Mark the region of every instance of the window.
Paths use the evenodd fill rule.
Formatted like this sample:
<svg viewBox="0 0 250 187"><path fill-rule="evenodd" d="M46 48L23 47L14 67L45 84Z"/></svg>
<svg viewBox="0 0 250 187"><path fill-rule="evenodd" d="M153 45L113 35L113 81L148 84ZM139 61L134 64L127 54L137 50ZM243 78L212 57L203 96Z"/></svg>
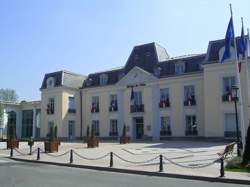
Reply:
<svg viewBox="0 0 250 187"><path fill-rule="evenodd" d="M137 105L141 105L142 103L142 92L140 91L136 91L138 92L134 92L134 104Z"/></svg>
<svg viewBox="0 0 250 187"><path fill-rule="evenodd" d="M99 112L99 97L97 96L93 96L92 99L92 106L91 111L92 113L96 113Z"/></svg>
<svg viewBox="0 0 250 187"><path fill-rule="evenodd" d="M191 106L196 105L195 94L195 90L193 85L189 86L184 86L184 106Z"/></svg>
<svg viewBox="0 0 250 187"><path fill-rule="evenodd" d="M75 137L75 121L73 120L69 120L68 123L68 135L69 139L74 139Z"/></svg>
<svg viewBox="0 0 250 187"><path fill-rule="evenodd" d="M182 62L178 62L180 63L176 63L175 66L175 73L177 74L181 74L185 73L185 64Z"/></svg>
<svg viewBox="0 0 250 187"><path fill-rule="evenodd" d="M95 136L99 136L99 120L92 120L92 129L94 130L95 134Z"/></svg>
<svg viewBox="0 0 250 187"><path fill-rule="evenodd" d="M188 135L194 136L198 135L197 127L196 116L194 115L190 115L186 116L186 136L190 136Z"/></svg>
<svg viewBox="0 0 250 187"><path fill-rule="evenodd" d="M170 117L168 117L164 116L166 117L161 117L161 124L160 135L162 136L171 135L171 130L170 121Z"/></svg>
<svg viewBox="0 0 250 187"><path fill-rule="evenodd" d="M109 111L117 111L118 109L117 99L117 95L113 94L114 95L110 95L110 104Z"/></svg>
<svg viewBox="0 0 250 187"><path fill-rule="evenodd" d="M163 88L165 89L160 89L160 100L159 107L161 108L165 108L170 106L169 95L169 89L167 88Z"/></svg>
<svg viewBox="0 0 250 187"><path fill-rule="evenodd" d="M46 84L47 88L51 88L55 86L55 81L53 77L48 77L50 78L47 78Z"/></svg>
<svg viewBox="0 0 250 187"><path fill-rule="evenodd" d="M54 121L49 121L48 124L48 132L47 130L48 134L47 132L47 137L50 137L52 132L52 130L54 127Z"/></svg>
<svg viewBox="0 0 250 187"><path fill-rule="evenodd" d="M144 105L142 103L142 92L140 91L136 91L138 92L134 92L134 98L132 102L131 109L131 113L138 112L144 112Z"/></svg>
<svg viewBox="0 0 250 187"><path fill-rule="evenodd" d="M53 98L49 98L47 108L47 114L54 114L54 113L55 99Z"/></svg>
<svg viewBox="0 0 250 187"><path fill-rule="evenodd" d="M22 113L22 138L28 138L32 136L33 134L33 110L23 110Z"/></svg>
<svg viewBox="0 0 250 187"><path fill-rule="evenodd" d="M68 98L68 112L71 113L76 113L76 107L75 98L71 96Z"/></svg>
<svg viewBox="0 0 250 187"><path fill-rule="evenodd" d="M156 77L160 77L161 72L161 68L159 67L158 67L154 69L154 74Z"/></svg>
<svg viewBox="0 0 250 187"><path fill-rule="evenodd" d="M112 136L118 136L118 132L117 121L116 119L111 119L110 122L110 131L109 135Z"/></svg>
<svg viewBox="0 0 250 187"><path fill-rule="evenodd" d="M235 85L236 81L235 83L235 77L231 76L232 77L224 77L223 80L223 88L222 101L232 101L232 86Z"/></svg>
<svg viewBox="0 0 250 187"><path fill-rule="evenodd" d="M101 74L100 77L100 85L106 85L108 81L108 75L106 74Z"/></svg>

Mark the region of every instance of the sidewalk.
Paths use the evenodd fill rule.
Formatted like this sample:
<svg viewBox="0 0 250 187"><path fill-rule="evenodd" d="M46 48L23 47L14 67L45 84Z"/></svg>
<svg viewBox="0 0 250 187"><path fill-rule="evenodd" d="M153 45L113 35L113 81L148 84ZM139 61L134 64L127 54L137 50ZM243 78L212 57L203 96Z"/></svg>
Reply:
<svg viewBox="0 0 250 187"><path fill-rule="evenodd" d="M157 143L133 143L122 145L115 143L100 143L99 148L88 149L86 144L80 143L61 143L58 153L48 154L41 152L40 157L40 161L60 163L69 163L70 159L70 149L74 149L73 160L73 164L80 165L85 165L103 167L109 167L110 161L110 152L113 152L113 168L117 168L131 170L135 170L151 172L159 172L159 156L160 154L169 159L172 163L164 159L163 164L164 169L163 173L196 176L211 177L216 178L220 176L220 163L218 162L212 163L219 158L217 154L225 148L225 144L219 143L195 142L187 142L173 141L165 143L161 142ZM250 180L250 173L227 172L226 170L225 175L225 179L233 179ZM15 151L14 152L14 158L33 160L37 160L37 155L36 151L33 155L22 155ZM29 147L24 143L20 143L20 153L29 153ZM39 142L34 145L34 152L39 147L44 150L43 142ZM5 150L0 150L0 152L10 152ZM212 164L206 167L201 167L210 164ZM57 155L65 154L61 156L57 156Z"/></svg>

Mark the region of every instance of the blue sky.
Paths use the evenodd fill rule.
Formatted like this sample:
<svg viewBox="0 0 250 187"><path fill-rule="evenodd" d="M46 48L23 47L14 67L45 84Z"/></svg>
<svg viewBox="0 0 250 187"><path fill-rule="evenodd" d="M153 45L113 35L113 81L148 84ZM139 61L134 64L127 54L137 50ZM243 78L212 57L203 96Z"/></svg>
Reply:
<svg viewBox="0 0 250 187"><path fill-rule="evenodd" d="M224 38L227 26L230 16L229 3L233 3L235 33L239 36L241 27L240 17L244 17L245 27L250 27L250 0L187 0L189 1L178 0L75 0L0 0L0 88L11 88L16 90L19 96L19 100L36 100L40 99L40 88L43 77L45 73L64 69L85 75L98 71L122 66L125 64L133 46L154 41L164 46L172 57L188 54L206 53L208 41L212 40Z"/></svg>

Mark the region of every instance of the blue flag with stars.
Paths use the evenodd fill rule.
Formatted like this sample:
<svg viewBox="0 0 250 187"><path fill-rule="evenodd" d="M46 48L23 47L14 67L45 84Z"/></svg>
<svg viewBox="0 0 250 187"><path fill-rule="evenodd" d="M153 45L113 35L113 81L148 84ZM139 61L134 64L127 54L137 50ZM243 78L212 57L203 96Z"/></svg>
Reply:
<svg viewBox="0 0 250 187"><path fill-rule="evenodd" d="M221 63L222 63L227 59L231 57L230 48L231 42L234 38L234 34L233 23L232 17L231 17L228 25L226 34L225 39L225 50L223 55L221 59Z"/></svg>

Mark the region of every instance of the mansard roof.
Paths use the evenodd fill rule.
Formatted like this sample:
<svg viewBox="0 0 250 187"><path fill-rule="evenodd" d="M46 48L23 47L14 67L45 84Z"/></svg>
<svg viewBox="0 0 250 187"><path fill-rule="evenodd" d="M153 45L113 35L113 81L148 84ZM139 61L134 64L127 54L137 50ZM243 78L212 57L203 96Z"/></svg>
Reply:
<svg viewBox="0 0 250 187"><path fill-rule="evenodd" d="M161 78L175 75L175 64L180 62L185 64L185 73L195 72L197 71L201 71L200 64L203 64L206 54L191 55L174 58L170 58L165 48L156 43L149 43L141 45L134 47L124 67L108 71L101 72L90 74L84 82L83 84L83 88L93 87L100 86L100 74L107 74L108 78L107 84L103 86L112 85L116 83L131 70L135 67L138 67L154 75L155 70L159 68L161 73L156 77Z"/></svg>
<svg viewBox="0 0 250 187"><path fill-rule="evenodd" d="M86 76L85 76L68 71L63 70L61 71L50 73L45 74L42 84L41 89L46 89L47 87L46 82L48 78L53 77L54 81L54 87L58 87L63 86L71 88L79 88L81 87L83 83L86 78Z"/></svg>

